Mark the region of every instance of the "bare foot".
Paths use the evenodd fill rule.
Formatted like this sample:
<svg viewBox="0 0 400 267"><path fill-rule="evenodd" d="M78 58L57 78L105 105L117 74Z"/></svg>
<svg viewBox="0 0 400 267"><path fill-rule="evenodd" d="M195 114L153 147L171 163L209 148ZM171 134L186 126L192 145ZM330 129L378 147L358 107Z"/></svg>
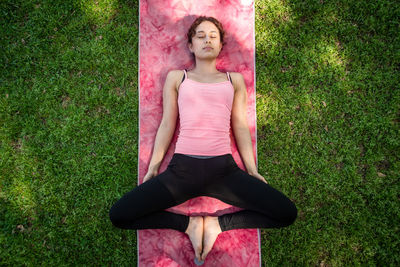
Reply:
<svg viewBox="0 0 400 267"><path fill-rule="evenodd" d="M203 251L201 255L201 260L203 261L211 250L218 236L222 231L219 224L218 217L209 216L205 216L204 219L204 224L203 245Z"/></svg>
<svg viewBox="0 0 400 267"><path fill-rule="evenodd" d="M189 237L191 241L192 245L194 249L196 258L200 261L201 254L202 250L203 228L203 218L202 216L199 216L195 217L190 217L190 219L188 227L185 232Z"/></svg>

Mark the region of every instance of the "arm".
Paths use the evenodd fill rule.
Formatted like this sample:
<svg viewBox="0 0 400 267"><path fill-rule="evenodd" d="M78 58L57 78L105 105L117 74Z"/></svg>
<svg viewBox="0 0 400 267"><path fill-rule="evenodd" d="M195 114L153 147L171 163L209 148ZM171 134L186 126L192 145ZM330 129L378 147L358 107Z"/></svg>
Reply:
<svg viewBox="0 0 400 267"><path fill-rule="evenodd" d="M157 173L163 159L167 151L169 146L175 130L178 113L176 82L179 75L179 71L171 70L167 75L163 90L163 114L161 122L157 132L152 154L152 157L149 164L148 172L153 172Z"/></svg>
<svg viewBox="0 0 400 267"><path fill-rule="evenodd" d="M258 173L257 167L255 162L253 153L251 137L249 129L247 122L247 92L245 82L243 76L239 73L235 73L232 76L232 80L234 84L235 89L235 93L234 100L232 108L232 126L238 148L241 156L246 167L248 173L258 179L268 184L264 177Z"/></svg>
<svg viewBox="0 0 400 267"><path fill-rule="evenodd" d="M232 80L234 84L235 92L233 104L232 109L232 127L235 137L236 142L241 156L246 167L247 171L250 175L257 173L257 167L254 158L251 137L249 129L247 122L247 92L245 82L243 76L239 73L232 73Z"/></svg>

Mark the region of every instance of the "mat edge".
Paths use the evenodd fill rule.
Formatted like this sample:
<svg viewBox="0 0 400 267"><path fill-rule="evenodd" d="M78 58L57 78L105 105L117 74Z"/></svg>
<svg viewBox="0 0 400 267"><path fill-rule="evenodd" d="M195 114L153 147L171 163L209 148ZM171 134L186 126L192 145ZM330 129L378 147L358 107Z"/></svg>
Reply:
<svg viewBox="0 0 400 267"><path fill-rule="evenodd" d="M138 3L139 12L138 25L138 39L139 37L138 46L138 58L139 56L138 65L138 81L137 85L138 89L138 98L139 102L138 109L138 125L139 129L138 134L138 151L137 172L137 180L139 184L140 178L139 174L140 172L140 164L139 166L140 160L140 132L140 107L141 103L140 98L141 100L140 91L140 63L140 59L141 61L140 54L140 44L141 40L140 35L141 31L139 30L141 29L140 25L141 13L140 15L141 7L141 0L139 0ZM136 230L136 236L137 240L136 244L137 248L137 267L139 267L139 246L140 248L139 242L140 238L139 237L139 230Z"/></svg>

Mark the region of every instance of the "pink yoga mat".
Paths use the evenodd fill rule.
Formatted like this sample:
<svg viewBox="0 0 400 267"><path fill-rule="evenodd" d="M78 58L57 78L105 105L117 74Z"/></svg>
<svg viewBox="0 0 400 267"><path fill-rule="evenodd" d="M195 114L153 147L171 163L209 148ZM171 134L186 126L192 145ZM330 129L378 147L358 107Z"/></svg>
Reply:
<svg viewBox="0 0 400 267"><path fill-rule="evenodd" d="M217 69L223 72L239 72L244 76L246 84L248 97L247 117L252 139L254 155L257 163L255 95L255 44L254 21L254 2L246 0L207 0L203 1L187 0L140 0L139 23L139 140L138 184L142 183L148 168L156 135L162 116L162 91L167 73L173 69L190 69L195 66L187 46L186 32L197 16L203 15L217 18L223 25L226 32L225 39L226 44L217 59ZM148 229L137 230L138 266L142 267L159 266L165 267L180 266L196 266L194 262L195 254L188 236L184 233L171 229ZM259 229L234 229L220 234L202 266L216 266L220 267L245 266L249 267L261 266L261 256L260 233ZM217 199L203 196L191 199L177 206L171 207L167 211L190 216L203 215L217 216L242 210L241 208L229 205ZM173 155L180 124L178 120L177 128L168 151L160 168L159 173L165 170ZM231 129L230 134L231 138L232 154L239 167L245 170Z"/></svg>

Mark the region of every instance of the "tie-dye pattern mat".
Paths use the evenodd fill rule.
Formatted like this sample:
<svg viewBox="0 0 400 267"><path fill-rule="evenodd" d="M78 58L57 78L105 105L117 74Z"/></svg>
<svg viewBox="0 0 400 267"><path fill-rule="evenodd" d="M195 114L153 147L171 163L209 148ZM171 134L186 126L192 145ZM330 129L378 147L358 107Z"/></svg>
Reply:
<svg viewBox="0 0 400 267"><path fill-rule="evenodd" d="M255 61L254 1L244 0L207 0L203 1L187 0L140 0L139 7L139 119L139 143L138 184L142 183L150 161L155 138L162 116L162 91L166 76L169 70L176 69L190 69L195 66L187 46L186 32L197 16L203 15L216 17L222 24L226 32L225 39L226 44L217 59L217 69L223 72L240 72L245 78L248 96L247 117L252 139L254 155L257 155L256 142ZM138 266L143 267L157 266L161 267L194 266L194 251L188 236L178 231L170 229L148 229L137 230ZM235 229L220 234L202 266L216 266L220 267L245 266L249 267L260 266L261 261L260 238L260 229ZM166 210L190 216L203 215L217 216L242 210L211 197L198 197ZM158 172L163 172L166 168L173 155L179 127L179 121L168 151ZM245 170L231 130L230 134L231 138L232 154L239 167Z"/></svg>

